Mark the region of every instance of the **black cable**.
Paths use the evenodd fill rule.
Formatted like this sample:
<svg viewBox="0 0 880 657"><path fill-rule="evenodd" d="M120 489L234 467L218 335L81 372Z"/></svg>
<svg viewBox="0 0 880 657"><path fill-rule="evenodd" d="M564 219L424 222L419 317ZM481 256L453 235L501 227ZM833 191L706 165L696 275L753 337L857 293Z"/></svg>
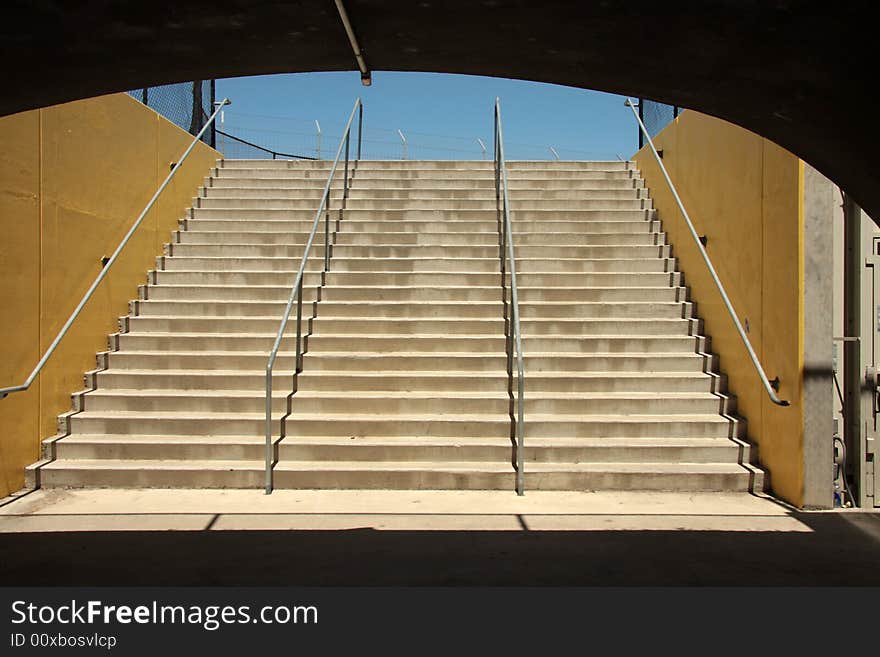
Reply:
<svg viewBox="0 0 880 657"><path fill-rule="evenodd" d="M853 508L857 507L854 496L847 481L847 451L845 441L838 437L834 438L841 443L842 449L842 461L840 473L843 482L844 496L849 495ZM844 401L836 371L832 371L835 385L841 405L840 414L846 424L846 417L844 413Z"/></svg>

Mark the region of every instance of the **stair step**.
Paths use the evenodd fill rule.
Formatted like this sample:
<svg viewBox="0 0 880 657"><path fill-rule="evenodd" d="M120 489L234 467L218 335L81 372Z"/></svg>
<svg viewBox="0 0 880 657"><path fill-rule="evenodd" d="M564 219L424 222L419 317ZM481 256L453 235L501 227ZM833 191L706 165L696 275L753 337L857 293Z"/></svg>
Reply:
<svg viewBox="0 0 880 657"><path fill-rule="evenodd" d="M402 437L354 438L347 436L298 436L274 441L273 450L280 462L295 461L310 461L378 463L420 462L430 467L438 463L461 461L492 463L508 463L515 452L509 439L464 439L435 437ZM568 463L577 464L600 463L722 463L740 458L740 446L730 440L702 438L694 439L554 439L532 438L526 445L523 457L528 469L534 464ZM123 459L166 461L189 459L224 461L259 461L265 458L265 439L261 436L222 436L80 435L67 436L56 444L58 459L83 459L103 462Z"/></svg>
<svg viewBox="0 0 880 657"><path fill-rule="evenodd" d="M439 390L480 391L507 384L507 374L503 372L481 372L445 370L433 372L376 370L362 372L306 369L297 384L299 392L340 390L344 384L346 390L391 391L426 391ZM717 378L703 373L654 373L649 376L640 372L592 373L530 373L527 384L529 397L539 392L583 393L588 392L614 393L619 392L714 392L720 387ZM261 371L233 370L132 370L110 369L96 373L98 390L128 390L147 389L191 391L202 390L224 391L228 390L265 392L265 374ZM273 386L276 391L290 389L293 372L276 369L273 374Z"/></svg>
<svg viewBox="0 0 880 657"><path fill-rule="evenodd" d="M345 209L344 220L377 220L405 222L418 219L442 222L450 213L459 221L469 221L488 222L497 221L497 211L494 207L478 210L457 210L450 212L439 209L386 209L378 210L356 209ZM594 209L570 210L516 210L515 213L518 224L524 221L549 221L578 220L582 221L609 220L625 220L629 221L646 220L654 217L654 211L650 209ZM238 209L194 208L191 213L195 221L205 220L230 219L242 221L279 219L288 221L292 218L302 220L313 220L317 208L289 209Z"/></svg>
<svg viewBox="0 0 880 657"><path fill-rule="evenodd" d="M417 462L367 467L361 462L296 461L278 463L274 469L275 488L429 489L478 490L513 490L514 482L512 469L509 465L463 462L425 465ZM44 485L68 487L261 488L264 483L264 466L256 461L204 461L192 460L170 461L77 460L58 460L43 467L41 475ZM532 464L525 474L527 490L624 490L749 491L755 474L734 464L658 464L650 468L642 464L603 463L599 464Z"/></svg>
<svg viewBox="0 0 880 657"><path fill-rule="evenodd" d="M490 371L505 371L507 356L478 353L444 352L400 352L368 353L330 352L306 353L304 358L306 371L360 371L385 370L429 372L443 370L481 372ZM600 353L585 355L569 353L547 353L543 354L524 354L526 377L545 372L578 373L591 372L640 372L648 377L663 372L691 373L711 370L712 357L695 353L630 353L624 354ZM116 369L170 369L225 370L234 369L264 371L269 357L267 352L234 352L212 351L188 352L110 352L108 356L109 366ZM280 351L275 366L281 370L293 369L294 352Z"/></svg>
<svg viewBox="0 0 880 657"><path fill-rule="evenodd" d="M345 206L346 212L354 210L439 210L451 212L466 210L497 210L497 203L491 195L482 194L480 198L467 199L457 198L389 198L373 195L369 197L359 194L351 194L347 200ZM649 208L649 200L641 198L617 199L590 199L586 198L539 200L524 199L520 197L517 202L517 211L526 210L610 210L615 209L640 210ZM197 207L201 209L236 210L317 210L321 198L219 198L207 197L199 200Z"/></svg>
<svg viewBox="0 0 880 657"><path fill-rule="evenodd" d="M505 413L509 408L510 399L505 379L484 380L483 389L459 391L447 389L424 391L402 391L348 390L346 380L340 377L337 381L338 388L315 391L301 388L291 397L292 388L289 381L273 390L273 412L282 413L291 408L295 416L305 413L368 413L372 414L429 413ZM530 390L527 403L529 415L554 413L564 419L574 416L585 420L597 414L619 415L634 414L650 414L665 415L688 413L707 414L725 411L725 399L709 393L592 393L536 392ZM166 390L145 388L136 390L97 390L84 394L80 403L86 411L91 412L201 413L259 413L265 410L265 397L262 390L228 390L210 391Z"/></svg>

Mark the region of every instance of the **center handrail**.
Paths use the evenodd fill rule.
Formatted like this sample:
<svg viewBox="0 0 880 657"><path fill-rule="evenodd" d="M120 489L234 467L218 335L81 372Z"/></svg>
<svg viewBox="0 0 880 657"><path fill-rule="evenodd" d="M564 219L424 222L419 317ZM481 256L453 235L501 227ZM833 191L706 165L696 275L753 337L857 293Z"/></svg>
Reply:
<svg viewBox="0 0 880 657"><path fill-rule="evenodd" d="M624 104L631 109L645 138L645 142L649 147L681 213L698 250L717 288L729 314L769 397L772 402L780 406L790 406L790 402L779 398L767 376L741 324L723 285L680 197L644 124L631 99L627 98Z"/></svg>
<svg viewBox="0 0 880 657"><path fill-rule="evenodd" d="M510 259L511 321L506 329L507 370L510 383L510 392L512 393L513 362L514 346L517 357L517 408L515 458L516 462L516 491L518 495L524 495L524 448L523 444L524 422L524 373L515 257L511 226L507 173L504 152L500 103L500 99L496 97L495 110L495 142L494 157L496 202L500 207L503 219L501 254L501 264L502 284L504 288L504 301L507 302L506 281L506 263Z"/></svg>
<svg viewBox="0 0 880 657"><path fill-rule="evenodd" d="M266 420L265 489L266 494L271 494L273 487L272 402L272 374L279 350L292 309L295 300L297 304L297 320L296 353L294 378L302 371L302 293L304 272L322 215L328 208L331 185L344 148L345 152L345 166L342 201L343 207L348 196L349 184L349 152L351 127L356 113L359 113L357 151L356 161L360 159L363 111L362 99L357 98L345 128L334 160L329 173L302 258L273 346L270 352L266 368ZM325 222L325 242L323 275L329 271L330 259L329 216L328 210Z"/></svg>

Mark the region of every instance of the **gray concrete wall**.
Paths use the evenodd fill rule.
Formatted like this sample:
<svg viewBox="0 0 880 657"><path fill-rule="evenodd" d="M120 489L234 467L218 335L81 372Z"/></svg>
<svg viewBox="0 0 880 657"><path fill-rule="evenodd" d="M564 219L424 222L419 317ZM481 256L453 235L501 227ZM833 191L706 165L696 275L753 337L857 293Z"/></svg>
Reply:
<svg viewBox="0 0 880 657"><path fill-rule="evenodd" d="M839 315L834 310L836 301L841 304L842 295L834 295L837 270L835 266L835 227L842 224L842 212L835 198L836 188L831 182L811 166L805 163L804 172L804 385L803 393L804 433L804 508L828 508L832 505L833 485L833 418L836 410L832 363L833 337L838 317L842 318L842 305Z"/></svg>

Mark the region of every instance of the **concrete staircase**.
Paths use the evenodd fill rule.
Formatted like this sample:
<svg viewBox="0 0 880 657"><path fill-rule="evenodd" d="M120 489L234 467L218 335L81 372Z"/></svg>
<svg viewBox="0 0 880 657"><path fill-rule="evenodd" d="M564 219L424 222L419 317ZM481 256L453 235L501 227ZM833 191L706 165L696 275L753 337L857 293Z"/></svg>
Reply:
<svg viewBox="0 0 880 657"><path fill-rule="evenodd" d="M357 165L343 220L339 221L339 183L334 196L331 273L322 281L323 228L306 267L304 317L310 317L303 370L292 397L295 325L291 323L274 376L275 486L281 488L513 489L514 477L497 218L492 162L363 161ZM625 162L510 162L509 166L526 372L526 489L750 490L762 488L763 481L720 378L638 174ZM262 487L263 478L265 364L329 169L329 162L226 161L216 169L115 334L59 425L59 435L45 441L45 460L30 469L43 486L190 487Z"/></svg>

